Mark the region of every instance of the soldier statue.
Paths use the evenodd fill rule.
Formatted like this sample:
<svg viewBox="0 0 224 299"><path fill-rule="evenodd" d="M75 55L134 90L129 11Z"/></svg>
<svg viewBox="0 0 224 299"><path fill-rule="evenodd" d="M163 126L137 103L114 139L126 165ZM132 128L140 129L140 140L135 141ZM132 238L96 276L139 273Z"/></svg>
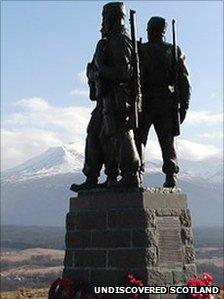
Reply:
<svg viewBox="0 0 224 299"><path fill-rule="evenodd" d="M90 91L89 96L91 101L96 101L96 108L92 111L91 116L87 129L87 134L85 148L85 159L84 163L83 172L86 177L85 183L79 184L73 184L70 188L73 192L78 192L82 190L93 189L99 187L108 187L113 185L117 182L117 178L119 174L118 164L115 150L114 141L109 137L105 135L102 129L103 117L102 113L103 109L102 95L103 87L104 87L98 75L98 71L96 67L95 58L99 53L97 52L102 50L102 46L103 40L100 40L97 45L95 53L92 62L87 64L87 70L86 74L88 79L89 89ZM103 164L105 167L105 173L107 176L107 181L99 185L98 180Z"/></svg>
<svg viewBox="0 0 224 299"><path fill-rule="evenodd" d="M97 107L93 114L89 125L86 145L84 173L87 177L86 182L80 185L73 184L70 190L77 191L96 187L100 169L101 169L103 162L106 166L106 173L109 179L107 179L106 186L121 187L139 187L140 183L139 176L140 159L135 143L133 129L130 125L130 114L132 110L133 100L131 95L132 59L132 45L129 36L127 35L124 23L125 13L125 9L123 3L119 2L112 2L104 5L102 16L103 18L101 31L102 35L102 39L98 42L93 61L87 68L87 73L89 80L91 93L90 96L97 99ZM117 183L118 170L118 166L122 179Z"/></svg>
<svg viewBox="0 0 224 299"><path fill-rule="evenodd" d="M176 47L176 69L175 66L174 45L166 42L164 37L167 24L165 19L160 17L152 17L147 24L148 42L139 45L139 52L141 71L142 105L142 112L139 127L136 131L135 137L138 150L141 160L141 176L144 172L145 165L144 156L144 152L150 127L153 124L157 135L162 152L163 161L163 165L162 169L166 176L164 187L176 187L176 176L179 170L174 142L174 137L180 134L177 129L178 124L175 120L179 116L181 124L184 121L189 104L190 94L190 86L187 69L185 64L184 57L179 47Z"/></svg>

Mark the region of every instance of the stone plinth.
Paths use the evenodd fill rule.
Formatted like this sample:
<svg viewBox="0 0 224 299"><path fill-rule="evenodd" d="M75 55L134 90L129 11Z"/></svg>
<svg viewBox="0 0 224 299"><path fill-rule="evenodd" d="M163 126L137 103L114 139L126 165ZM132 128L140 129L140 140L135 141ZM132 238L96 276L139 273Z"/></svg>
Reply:
<svg viewBox="0 0 224 299"><path fill-rule="evenodd" d="M64 261L64 274L73 277L75 282L81 281L89 285L104 286L122 286L126 284L127 275L133 273L137 278L141 278L145 285L184 285L187 279L194 277L196 272L190 212L187 208L187 197L178 189L152 189L135 192L82 192L75 198L70 198L70 209L67 215L66 226L67 230L66 237L66 253Z"/></svg>

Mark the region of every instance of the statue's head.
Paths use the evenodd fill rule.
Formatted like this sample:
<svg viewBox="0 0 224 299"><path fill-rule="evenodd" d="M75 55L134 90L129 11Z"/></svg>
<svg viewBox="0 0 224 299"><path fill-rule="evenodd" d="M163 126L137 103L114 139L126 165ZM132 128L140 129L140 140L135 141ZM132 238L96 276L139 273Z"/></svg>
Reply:
<svg viewBox="0 0 224 299"><path fill-rule="evenodd" d="M124 27L124 19L126 14L125 11L125 7L123 3L124 2L111 2L104 5L102 13L102 19L103 17L102 24L102 30L101 28L102 34L106 34L105 35L112 30L117 27L120 28Z"/></svg>
<svg viewBox="0 0 224 299"><path fill-rule="evenodd" d="M157 38L155 37L162 38L164 37L167 26L167 23L165 19L161 17L155 16L156 17L152 17L148 22L147 27L148 39L153 38Z"/></svg>

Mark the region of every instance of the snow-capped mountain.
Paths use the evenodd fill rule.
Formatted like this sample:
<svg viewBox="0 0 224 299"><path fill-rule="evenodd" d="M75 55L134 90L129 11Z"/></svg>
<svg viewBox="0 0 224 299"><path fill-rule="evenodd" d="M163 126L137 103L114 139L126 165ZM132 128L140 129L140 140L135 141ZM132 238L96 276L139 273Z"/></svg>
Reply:
<svg viewBox="0 0 224 299"><path fill-rule="evenodd" d="M222 157L213 157L213 158L201 160L202 161L195 161L183 160L185 159L180 160L181 173L183 177L190 176L192 180L192 178L199 178L207 180L213 183L219 183L223 182L223 161Z"/></svg>
<svg viewBox="0 0 224 299"><path fill-rule="evenodd" d="M82 172L84 157L76 151L74 144L67 144L59 147L54 147L16 167L2 173L2 188L1 192L2 198L2 223L7 224L34 225L62 225L65 219L65 215L68 210L69 197L76 195L68 189L73 182L81 183L84 179ZM178 184L188 196L189 204L193 214L193 222L199 225L216 225L222 222L222 168L222 162L220 158L220 161L206 161L206 160L195 162L184 160L180 161L181 170ZM162 161L148 161L146 164L146 172L144 176L144 186L161 187L164 181L164 176L161 172Z"/></svg>
<svg viewBox="0 0 224 299"><path fill-rule="evenodd" d="M3 182L10 181L10 182L17 181L24 181L30 179L39 178L56 175L80 172L83 166L84 155L77 152L74 142L60 146L49 148L48 150L37 156L26 161L20 165L11 169L2 172L2 176ZM180 179L190 180L194 179L195 180L201 179L209 180L214 183L223 181L223 166L222 160L217 158L215 159L197 161L181 160L180 163L181 170L180 175ZM156 160L151 161L146 161L146 172L154 173L155 172L161 172L162 165L162 161Z"/></svg>
<svg viewBox="0 0 224 299"><path fill-rule="evenodd" d="M2 182L15 182L46 177L63 174L71 174L79 172L82 170L84 161L84 155L77 152L74 142L60 146L50 148L41 154L26 161L20 165L8 170L2 171ZM159 172L160 168L158 160L153 162L146 162L146 171L155 172Z"/></svg>
<svg viewBox="0 0 224 299"><path fill-rule="evenodd" d="M82 167L84 157L75 150L73 143L68 144L56 147L52 147L43 153L35 157L30 159L18 166L9 170L4 171L2 174L3 181L23 181L28 179L39 178L61 174L69 173L73 173L79 171Z"/></svg>

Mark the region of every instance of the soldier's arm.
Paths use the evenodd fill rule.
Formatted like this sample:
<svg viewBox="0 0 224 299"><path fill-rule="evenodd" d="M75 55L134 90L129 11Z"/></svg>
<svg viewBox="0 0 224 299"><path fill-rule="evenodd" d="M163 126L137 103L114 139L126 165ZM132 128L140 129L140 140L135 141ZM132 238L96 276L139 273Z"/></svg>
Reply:
<svg viewBox="0 0 224 299"><path fill-rule="evenodd" d="M191 89L189 77L189 73L185 62L185 57L183 53L181 51L179 47L177 48L178 52L178 89L179 93L180 109L179 114L180 112L180 123L182 124L185 119L187 111L189 107L190 98L191 94Z"/></svg>
<svg viewBox="0 0 224 299"><path fill-rule="evenodd" d="M102 78L112 81L125 82L129 82L131 78L131 48L130 44L126 41L120 38L119 38L115 40L110 45L110 49L113 56L111 58L113 62L113 66L110 66L106 65L102 62L99 63L98 66L99 73Z"/></svg>
<svg viewBox="0 0 224 299"><path fill-rule="evenodd" d="M89 90L89 97L91 101L97 101L96 92L96 82L97 72L96 68L94 64L94 57L91 62L87 64L86 71L86 75L88 80Z"/></svg>
<svg viewBox="0 0 224 299"><path fill-rule="evenodd" d="M183 108L188 109L189 107L190 98L191 94L191 89L189 75L188 69L186 65L185 59L185 55L181 52L180 48L178 46L178 83L179 95L180 103Z"/></svg>
<svg viewBox="0 0 224 299"><path fill-rule="evenodd" d="M99 80L99 73L95 64L95 57L101 55L102 55L106 43L106 39L102 39L98 41L95 52L93 58L91 62L87 64L86 73L86 75L88 79L89 91L90 91L89 96L91 101L95 101L99 100L99 85L100 87Z"/></svg>

